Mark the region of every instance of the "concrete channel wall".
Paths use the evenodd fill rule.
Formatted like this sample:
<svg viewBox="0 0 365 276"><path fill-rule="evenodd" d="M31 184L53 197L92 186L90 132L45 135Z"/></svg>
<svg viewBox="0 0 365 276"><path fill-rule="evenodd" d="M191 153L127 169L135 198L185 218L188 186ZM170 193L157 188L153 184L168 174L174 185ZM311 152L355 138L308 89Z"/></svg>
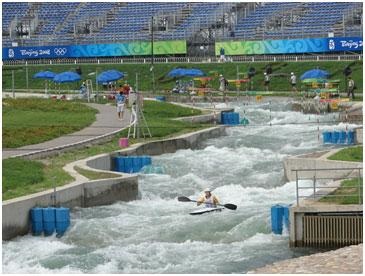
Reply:
<svg viewBox="0 0 365 276"><path fill-rule="evenodd" d="M299 199L299 204L295 205L290 208L290 219L289 242L291 247L300 247L310 243L315 243L319 246L333 244L338 244L349 245L349 241L356 243L360 238L362 243L362 237L360 227L357 231L352 230L351 225L348 221L357 221L360 213L362 218L363 204L340 205L331 203L323 203L318 201L319 198L310 197ZM358 169L352 168L361 168L362 173L363 164L358 162L337 161L326 159L330 156L343 149L341 148L297 156L290 157L284 160L284 174L288 181L296 181L296 172L292 169L311 169L321 169L316 171L302 171L298 173L298 180L305 178L327 178L329 182L332 179L340 179L346 177L350 174L354 177L358 177ZM331 228L343 227L341 233L345 233L352 232L348 242L348 238L342 237L339 233ZM339 186L341 181L339 180L330 182L331 187ZM312 232L321 237L314 240L311 238ZM328 193L336 188L331 189L322 189L322 192ZM304 236L304 228L307 231L309 236ZM331 225L327 224L331 219ZM342 215L341 219L338 215Z"/></svg>
<svg viewBox="0 0 365 276"><path fill-rule="evenodd" d="M303 200L299 206L294 206L290 208L290 216L289 243L290 247L304 247L308 244L315 244L319 247L327 246L343 246L353 244L362 243L362 219L358 227L353 227L357 216L362 218L363 205L358 205L352 204L346 205L328 204L324 204L317 201ZM304 218L309 216L321 218L327 217L327 220L313 219L310 223L306 223ZM308 233L308 237L304 237L304 228ZM347 222L345 221L347 217Z"/></svg>
<svg viewBox="0 0 365 276"><path fill-rule="evenodd" d="M111 154L104 154L93 158L89 158L86 162L86 165L90 168L98 170L104 170L109 171L113 169L113 157L120 155L130 156L131 155L159 155L167 153L173 153L180 149L193 149L198 147L201 142L205 140L210 138L214 138L222 136L226 134L225 129L227 128L224 126L218 126L183 135L173 138L168 139L136 144L123 150L118 151Z"/></svg>
<svg viewBox="0 0 365 276"><path fill-rule="evenodd" d="M138 176L136 175L112 172L120 177L90 181L81 178L71 184L56 188L56 199L54 202L54 191L50 190L10 200L4 201L2 207L2 226L3 240L8 240L20 235L28 234L30 225L29 210L37 205L43 207L53 205L68 207L87 207L110 204L119 201L128 201L137 199L138 195ZM169 139L137 144L126 149L110 154L102 154L97 156L74 162L74 164L82 168L101 172L110 171L113 167L112 158L118 154L127 155L159 155L165 153L172 153L180 149L195 148L204 140L210 138L218 137L225 134L225 126L218 126ZM72 165L73 175L76 175Z"/></svg>
<svg viewBox="0 0 365 276"><path fill-rule="evenodd" d="M352 162L329 160L327 158L343 148L338 148L338 149L300 155L294 156L289 157L284 160L284 176L287 181L296 181L296 173L294 169L298 170L301 169L312 169L345 168L352 168L360 166L358 162ZM308 177L313 178L316 174L316 177L330 177L335 176L340 178L349 173L345 170L339 170L337 171L321 171L300 172L300 177ZM356 141L357 144L363 144L363 128L361 127L355 129Z"/></svg>
<svg viewBox="0 0 365 276"><path fill-rule="evenodd" d="M324 158L309 158L305 155L301 155L288 158L284 160L284 175L287 181L296 181L296 172L293 170L319 169L336 169L355 168L359 167L359 162L350 162L342 161L328 160ZM302 171L298 172L298 178L313 178L314 176L317 178L341 178L346 176L349 172L349 170L337 170L319 171L312 170L314 171Z"/></svg>
<svg viewBox="0 0 365 276"><path fill-rule="evenodd" d="M10 200L4 201L2 207L2 237L4 241L15 237L18 235L23 235L29 233L29 210L36 206L46 207L54 205L72 208L75 207L88 207L109 204L116 201L121 200L127 201L136 199L138 192L138 178L134 175L123 176L122 177L82 182L78 182L56 188L56 195L54 200L54 191L50 190Z"/></svg>

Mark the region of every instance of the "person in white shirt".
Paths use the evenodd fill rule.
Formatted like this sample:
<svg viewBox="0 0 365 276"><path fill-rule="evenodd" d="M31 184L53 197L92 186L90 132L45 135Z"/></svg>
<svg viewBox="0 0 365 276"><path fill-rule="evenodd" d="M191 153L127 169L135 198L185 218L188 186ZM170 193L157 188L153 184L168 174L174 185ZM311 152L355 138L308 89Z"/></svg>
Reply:
<svg viewBox="0 0 365 276"><path fill-rule="evenodd" d="M294 72L291 72L290 82L292 87L292 92L296 92L297 91L296 84L296 74L295 76Z"/></svg>
<svg viewBox="0 0 365 276"><path fill-rule="evenodd" d="M354 91L356 87L355 86L354 80L350 77L348 77L348 87L347 96L350 97L350 93L352 95L352 99L354 99Z"/></svg>

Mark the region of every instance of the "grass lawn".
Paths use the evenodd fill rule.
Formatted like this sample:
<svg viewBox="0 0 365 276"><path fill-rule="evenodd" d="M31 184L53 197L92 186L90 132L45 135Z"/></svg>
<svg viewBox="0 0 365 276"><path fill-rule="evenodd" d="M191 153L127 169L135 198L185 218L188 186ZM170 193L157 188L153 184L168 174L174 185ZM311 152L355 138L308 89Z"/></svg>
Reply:
<svg viewBox="0 0 365 276"><path fill-rule="evenodd" d="M363 201L363 181L361 177L360 188L360 193L359 190L359 180L360 179L356 178L354 179L344 180L341 184L341 186L327 196L324 197L319 200L321 202L325 202L337 204L359 204L359 194L361 199L360 201L362 205Z"/></svg>
<svg viewBox="0 0 365 276"><path fill-rule="evenodd" d="M46 190L56 186L60 186L73 180L73 178L64 172L57 162L55 162L48 164L38 161L25 160L20 158L10 158L2 161L2 192L3 200L14 198L21 196Z"/></svg>
<svg viewBox="0 0 365 276"><path fill-rule="evenodd" d="M324 202L340 204L359 204L359 196L358 179L357 179L344 180L341 184L341 186L327 196L320 199L320 202ZM359 162L363 161L363 146L357 146L343 149L328 158L328 159L333 160L346 161ZM361 177L361 202L362 204L363 185Z"/></svg>
<svg viewBox="0 0 365 276"><path fill-rule="evenodd" d="M57 156L35 161L24 160L20 159L23 165L18 167L18 160L13 158L3 160L3 200L7 200L13 198L45 190L52 188L54 184L61 186L71 182L73 178L61 169L63 166L71 162L99 154L104 153L111 152L119 149L118 142L119 138L127 136L127 129L125 131L115 136L113 140L107 143L99 145L95 145L82 149L68 151ZM182 107L162 102L144 101L144 113L150 127L153 137L146 139L130 139L128 144L131 144L164 138L194 131L213 126L209 124L196 124L172 120L174 118L201 114L200 110ZM82 174L93 179L103 178L107 175L99 175L85 171L81 171ZM41 177L35 178L32 176L37 171ZM31 163L38 168L29 170ZM11 173L17 167L16 174Z"/></svg>
<svg viewBox="0 0 365 276"><path fill-rule="evenodd" d="M47 141L60 136L77 131L91 124L95 119L96 110L89 107L79 102L59 101L48 99L29 98L31 99L3 99L2 107L3 123L3 140L2 144L4 148L14 148Z"/></svg>
<svg viewBox="0 0 365 276"><path fill-rule="evenodd" d="M363 160L363 147L361 146L355 146L357 147L346 148L341 150L328 158L328 159L332 160L349 161L358 162L362 162Z"/></svg>
<svg viewBox="0 0 365 276"><path fill-rule="evenodd" d="M279 62L260 62L250 63L246 62L208 63L155 63L154 68L156 91L171 90L175 85L176 79L167 77L168 72L174 68L178 67L187 68L197 68L202 70L209 76L214 77L209 86L218 90L219 87L218 74L222 74L228 79L232 80L236 79L237 73L246 74L248 70L249 66L253 65L256 70L256 74L253 78L254 90L259 91L264 91L263 80L263 75L266 65L270 64L273 70L273 74L280 74L282 73L289 74L294 71L298 80L298 89L301 85L300 76L306 71L317 67L329 71L331 80L340 80L340 91L344 91L345 85L345 81L342 71L349 64L352 69L352 76L358 88L354 92L362 95L363 73L363 68L362 61L327 61L287 62L281 61ZM138 87L140 91L151 91L152 83L152 75L150 71L150 64L119 64L76 64L60 65L28 65L29 79L36 73L40 71L49 70L57 73L70 70L74 72L77 67L81 66L83 80L90 79L93 81L93 88L96 89L95 76L100 72L111 69L117 69L128 74L120 83L127 81L135 88L136 73L138 73ZM26 70L24 66L8 66L3 66L3 88L7 90L11 90L12 84L12 70L14 70L15 78L15 89L26 89ZM290 91L289 75L286 77L273 77L270 84L270 90L275 91ZM44 80L38 79L33 79L29 84L29 89L40 89L44 90L45 84ZM61 90L78 90L82 81L69 84L60 84ZM50 89L58 90L59 86L50 81ZM230 84L229 89L236 92L235 84ZM192 78L184 78L183 81L188 81ZM97 73L90 77L89 73ZM200 84L195 81L196 88ZM98 89L101 90L100 84Z"/></svg>

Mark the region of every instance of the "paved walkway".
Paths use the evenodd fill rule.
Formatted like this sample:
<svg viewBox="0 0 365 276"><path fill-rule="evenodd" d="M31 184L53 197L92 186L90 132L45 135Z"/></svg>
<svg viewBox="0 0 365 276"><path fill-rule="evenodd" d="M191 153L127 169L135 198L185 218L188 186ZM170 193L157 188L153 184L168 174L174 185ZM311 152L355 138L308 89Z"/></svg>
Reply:
<svg viewBox="0 0 365 276"><path fill-rule="evenodd" d="M118 119L115 105L110 105L90 103L88 105L98 110L100 112L96 114L96 121L88 127L76 132L56 138L52 140L37 144L25 146L20 148L12 149L2 149L2 159L18 156L28 155L32 153L48 151L48 150L60 148L66 148L76 144L97 139L104 136L111 135L118 132L124 128L129 126L130 118L130 110L125 109L124 118L123 122Z"/></svg>
<svg viewBox="0 0 365 276"><path fill-rule="evenodd" d="M330 251L323 253L319 253L278 262L250 272L248 273L263 274L339 274L362 274L363 270L363 244L350 246Z"/></svg>

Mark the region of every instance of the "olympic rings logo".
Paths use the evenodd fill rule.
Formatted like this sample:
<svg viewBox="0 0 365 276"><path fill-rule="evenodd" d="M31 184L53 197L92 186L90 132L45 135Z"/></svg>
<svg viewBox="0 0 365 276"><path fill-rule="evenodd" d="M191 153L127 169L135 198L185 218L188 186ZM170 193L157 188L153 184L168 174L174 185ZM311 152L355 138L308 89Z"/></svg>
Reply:
<svg viewBox="0 0 365 276"><path fill-rule="evenodd" d="M67 50L66 48L55 48L54 51L55 54L59 56L62 55L62 56L66 54Z"/></svg>

